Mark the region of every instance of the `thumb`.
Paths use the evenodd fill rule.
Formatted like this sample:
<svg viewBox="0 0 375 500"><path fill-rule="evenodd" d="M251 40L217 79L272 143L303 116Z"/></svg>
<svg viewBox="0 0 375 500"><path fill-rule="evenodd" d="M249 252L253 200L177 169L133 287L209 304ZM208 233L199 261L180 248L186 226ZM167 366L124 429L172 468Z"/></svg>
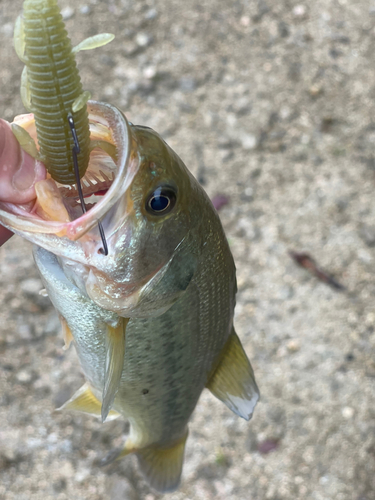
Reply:
<svg viewBox="0 0 375 500"><path fill-rule="evenodd" d="M21 148L13 133L9 123L4 120L0 119L0 201L5 202L21 204L29 202L36 198L35 187L35 182L44 179L46 174L44 165L24 151Z"/></svg>

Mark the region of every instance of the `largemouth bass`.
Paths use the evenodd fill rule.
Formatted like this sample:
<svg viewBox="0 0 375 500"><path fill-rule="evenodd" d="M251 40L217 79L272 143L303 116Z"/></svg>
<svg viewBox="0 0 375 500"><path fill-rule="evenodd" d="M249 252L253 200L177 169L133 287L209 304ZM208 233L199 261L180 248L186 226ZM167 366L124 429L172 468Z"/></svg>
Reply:
<svg viewBox="0 0 375 500"><path fill-rule="evenodd" d="M91 156L86 176L91 181L83 184L86 196L96 194L97 201L87 213L76 217L77 193L55 183L55 197L38 199L40 184L55 182L50 179L38 181L34 201L27 204L0 203L0 219L2 224L36 244L34 256L46 289L62 321L66 342L73 339L87 384L65 405L65 409L73 409L103 416L119 414L130 420L130 432L122 455L136 452L143 473L152 487L162 492L174 490L180 481L188 421L205 386L235 413L249 420L259 396L251 366L233 327L236 287L234 262L218 216L205 192L179 158L155 132L148 128L129 124L123 114L108 104L89 102L88 110L92 137L98 136L115 144L117 149L117 163L100 153ZM71 220L47 220L44 213L57 213L49 205L60 203ZM99 252L101 241L96 225L100 217L106 233L109 253L105 256ZM35 137L35 123L31 114L15 119Z"/></svg>

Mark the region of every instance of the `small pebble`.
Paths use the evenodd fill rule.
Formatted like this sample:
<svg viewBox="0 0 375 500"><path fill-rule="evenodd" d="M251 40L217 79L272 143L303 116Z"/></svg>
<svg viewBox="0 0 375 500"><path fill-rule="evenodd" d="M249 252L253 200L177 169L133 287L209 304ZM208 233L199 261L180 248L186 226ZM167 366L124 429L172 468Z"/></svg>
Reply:
<svg viewBox="0 0 375 500"><path fill-rule="evenodd" d="M4 34L7 37L11 37L13 36L14 28L13 23L9 22L4 24L0 27L0 32Z"/></svg>
<svg viewBox="0 0 375 500"><path fill-rule="evenodd" d="M350 407L344 407L342 410L342 416L346 419L351 419L353 417L354 413L354 409Z"/></svg>
<svg viewBox="0 0 375 500"><path fill-rule="evenodd" d="M244 27L248 27L250 24L250 20L249 16L242 16L240 20L240 25Z"/></svg>
<svg viewBox="0 0 375 500"><path fill-rule="evenodd" d="M372 254L364 249L360 248L357 252L358 257L363 263L367 264L371 263L372 259Z"/></svg>
<svg viewBox="0 0 375 500"><path fill-rule="evenodd" d="M86 468L85 468L78 471L77 472L74 477L75 482L79 483L83 483L91 474L91 473L90 469ZM125 496L124 498L126 498Z"/></svg>
<svg viewBox="0 0 375 500"><path fill-rule="evenodd" d="M296 352L300 350L300 345L298 341L296 340L291 340L287 343L287 347L290 352Z"/></svg>
<svg viewBox="0 0 375 500"><path fill-rule="evenodd" d="M233 107L233 108L235 112L238 116L243 116L249 113L251 108L250 101L249 97L243 96L234 102Z"/></svg>
<svg viewBox="0 0 375 500"><path fill-rule="evenodd" d="M136 35L136 42L139 47L147 47L152 41L152 36L146 33L142 32L141 32Z"/></svg>
<svg viewBox="0 0 375 500"><path fill-rule="evenodd" d="M30 325L26 323L27 324L20 324L18 328L18 333L19 337L23 340L31 340L33 336L32 333L32 329Z"/></svg>
<svg viewBox="0 0 375 500"><path fill-rule="evenodd" d="M84 15L86 15L90 13L91 13L91 7L88 5L82 5L80 8L80 13Z"/></svg>
<svg viewBox="0 0 375 500"><path fill-rule="evenodd" d="M74 9L71 7L67 6L61 10L61 13L63 20L67 20L73 17L74 15Z"/></svg>
<svg viewBox="0 0 375 500"><path fill-rule="evenodd" d="M366 326L372 326L375 322L375 314L373 312L369 312L366 316L365 321Z"/></svg>
<svg viewBox="0 0 375 500"><path fill-rule="evenodd" d="M254 193L254 189L251 187L246 187L244 191L245 196L250 199L253 197Z"/></svg>
<svg viewBox="0 0 375 500"><path fill-rule="evenodd" d="M36 278L30 278L21 282L20 285L21 290L27 295L33 296L38 295L39 295L39 293L43 287L41 280Z"/></svg>
<svg viewBox="0 0 375 500"><path fill-rule="evenodd" d="M195 79L190 77L182 77L181 79L180 77L179 83L180 89L184 92L190 92L194 91L197 85Z"/></svg>
<svg viewBox="0 0 375 500"><path fill-rule="evenodd" d="M311 97L315 98L322 94L322 86L318 85L319 84L315 84L310 87L309 92L311 96Z"/></svg>
<svg viewBox="0 0 375 500"><path fill-rule="evenodd" d="M305 6L300 4L293 7L293 15L297 18L303 18L306 14L307 10Z"/></svg>
<svg viewBox="0 0 375 500"><path fill-rule="evenodd" d="M2 444L2 447L0 453L0 458L4 459L6 462L11 463L16 461L17 459L17 454L15 450L15 449L5 446L7 445Z"/></svg>
<svg viewBox="0 0 375 500"><path fill-rule="evenodd" d="M32 379L32 375L31 373L24 370L21 370L21 371L17 373L16 378L20 383L28 384Z"/></svg>
<svg viewBox="0 0 375 500"><path fill-rule="evenodd" d="M255 135L251 134L243 134L241 138L240 138L243 150L250 150L254 149L257 145L257 139Z"/></svg>
<svg viewBox="0 0 375 500"><path fill-rule="evenodd" d="M147 66L143 71L143 76L148 79L151 79L155 77L157 72L155 67L153 66Z"/></svg>
<svg viewBox="0 0 375 500"><path fill-rule="evenodd" d="M145 17L146 20L152 20L156 19L156 18L158 14L157 10L153 8L151 8L146 12Z"/></svg>
<svg viewBox="0 0 375 500"><path fill-rule="evenodd" d="M230 160L234 157L234 152L231 150L223 150L219 152L220 156L220 157L222 161L222 162L226 162Z"/></svg>

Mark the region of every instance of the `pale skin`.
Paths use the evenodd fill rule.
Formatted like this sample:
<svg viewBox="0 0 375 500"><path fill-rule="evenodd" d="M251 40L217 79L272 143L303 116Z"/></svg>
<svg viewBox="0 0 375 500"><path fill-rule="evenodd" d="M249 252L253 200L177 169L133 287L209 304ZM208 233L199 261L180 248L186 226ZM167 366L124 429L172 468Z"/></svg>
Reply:
<svg viewBox="0 0 375 500"><path fill-rule="evenodd" d="M0 202L20 203L24 206L25 210L31 210L33 206L33 202L36 198L35 187L36 182L45 178L46 174L46 170L42 163L21 150L19 145L13 134L9 124L5 121L0 119ZM0 246L4 244L13 234L11 231L0 225Z"/></svg>

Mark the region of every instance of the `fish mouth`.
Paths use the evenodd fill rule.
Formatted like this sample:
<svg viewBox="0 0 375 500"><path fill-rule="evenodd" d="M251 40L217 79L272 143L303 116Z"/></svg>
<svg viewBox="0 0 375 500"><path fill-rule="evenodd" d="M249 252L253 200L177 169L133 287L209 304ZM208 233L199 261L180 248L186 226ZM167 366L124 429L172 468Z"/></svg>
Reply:
<svg viewBox="0 0 375 500"><path fill-rule="evenodd" d="M0 223L12 231L49 250L56 249L56 237L65 239L72 243L85 236L93 244L99 237L96 227L99 221L104 219L111 212L111 220L106 225L106 231L114 232L126 210L124 196L138 169L138 156L132 152L133 139L130 125L121 111L111 105L90 100L87 105L89 119L91 143L93 147L87 171L81 179L81 184L87 212L83 214L77 186L62 185L56 182L46 173L46 178L35 183L35 199L23 204L0 202ZM26 130L37 143L35 122L32 114L16 116L14 123Z"/></svg>

